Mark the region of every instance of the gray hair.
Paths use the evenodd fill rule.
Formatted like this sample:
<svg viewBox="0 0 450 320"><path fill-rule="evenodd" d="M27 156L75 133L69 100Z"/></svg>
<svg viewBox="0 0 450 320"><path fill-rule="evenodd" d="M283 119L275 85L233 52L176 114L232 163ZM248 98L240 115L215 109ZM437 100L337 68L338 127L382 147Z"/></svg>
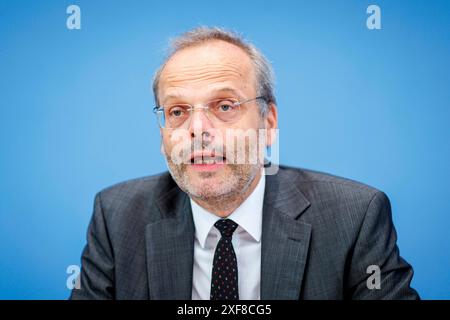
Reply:
<svg viewBox="0 0 450 320"><path fill-rule="evenodd" d="M244 39L236 33L231 31L216 27L198 27L182 34L171 41L169 51L163 63L158 69L155 74L153 82L153 91L156 105L159 105L158 88L161 74L166 64L174 54L183 49L199 45L209 41L220 40L233 44L242 49L247 53L253 63L256 77L256 86L257 96L263 97L263 102L259 102L260 111L262 116L266 116L268 112L268 107L269 103L276 103L274 92L274 73L270 63L261 52L252 44Z"/></svg>

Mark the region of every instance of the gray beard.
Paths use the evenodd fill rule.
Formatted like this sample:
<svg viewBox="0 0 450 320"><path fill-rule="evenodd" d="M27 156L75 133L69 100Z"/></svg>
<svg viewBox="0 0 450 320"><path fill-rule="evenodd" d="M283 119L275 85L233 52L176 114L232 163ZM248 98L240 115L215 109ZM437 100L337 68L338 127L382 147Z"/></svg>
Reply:
<svg viewBox="0 0 450 320"><path fill-rule="evenodd" d="M211 206L226 209L227 205L233 206L236 202L241 200L254 180L257 174L260 169L260 165L240 164L231 164L227 165L232 171L231 177L227 178L229 183L228 187L214 194L209 192L207 189L199 190L195 190L195 187L191 185L188 177L186 173L187 168L187 164L181 164L177 165L172 162L170 158L166 156L166 161L171 175L179 187L191 197L205 202ZM207 172L199 172L200 177L206 179L213 176L215 173Z"/></svg>

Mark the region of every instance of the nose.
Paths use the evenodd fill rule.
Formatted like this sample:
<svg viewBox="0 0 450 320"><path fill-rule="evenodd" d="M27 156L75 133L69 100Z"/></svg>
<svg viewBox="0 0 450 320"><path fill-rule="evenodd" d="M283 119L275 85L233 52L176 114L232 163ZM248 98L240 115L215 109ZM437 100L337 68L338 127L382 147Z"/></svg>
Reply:
<svg viewBox="0 0 450 320"><path fill-rule="evenodd" d="M192 138L198 137L210 137L211 133L214 128L213 124L209 118L207 114L207 110L203 109L196 109L191 111L191 120L189 126L189 130Z"/></svg>

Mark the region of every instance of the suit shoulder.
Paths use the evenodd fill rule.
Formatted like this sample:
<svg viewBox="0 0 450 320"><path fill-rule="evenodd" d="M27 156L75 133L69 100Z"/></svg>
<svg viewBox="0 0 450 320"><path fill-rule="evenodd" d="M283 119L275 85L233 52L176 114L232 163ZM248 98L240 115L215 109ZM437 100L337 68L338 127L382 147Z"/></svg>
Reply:
<svg viewBox="0 0 450 320"><path fill-rule="evenodd" d="M349 179L326 173L307 169L300 169L289 167L284 169L280 167L280 172L286 170L285 175L291 182L306 198L310 204L309 210L303 216L306 222L315 223L316 229L322 234L328 234L328 230L332 229L337 230L337 234L346 234L347 239L355 239L362 225L368 214L372 217L383 219L389 219L390 211L390 203L388 198L385 193L373 187L363 183Z"/></svg>
<svg viewBox="0 0 450 320"><path fill-rule="evenodd" d="M171 188L174 183L168 171L154 175L136 178L124 181L107 187L98 192L97 196L101 198L103 204L107 204L111 202L132 200L136 200L140 198L146 198L144 199L152 198Z"/></svg>
<svg viewBox="0 0 450 320"><path fill-rule="evenodd" d="M365 193L372 195L383 192L376 188L361 182L347 178L324 172L309 169L286 166L280 166L281 170L286 172L288 176L294 177L294 182L300 186L309 186L307 187L316 186L317 188L328 189L339 188L343 190Z"/></svg>
<svg viewBox="0 0 450 320"><path fill-rule="evenodd" d="M329 206L344 208L355 208L357 205L362 210L368 206L374 199L379 199L386 202L389 202L388 198L385 193L376 188L361 182L331 174L323 172L308 169L280 166L280 173L292 182L311 202L323 204Z"/></svg>

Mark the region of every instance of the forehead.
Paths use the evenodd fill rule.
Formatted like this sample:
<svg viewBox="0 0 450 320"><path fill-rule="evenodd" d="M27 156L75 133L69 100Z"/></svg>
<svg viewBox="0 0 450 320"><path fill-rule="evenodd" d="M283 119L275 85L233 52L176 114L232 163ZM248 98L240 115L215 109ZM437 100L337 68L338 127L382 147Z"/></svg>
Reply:
<svg viewBox="0 0 450 320"><path fill-rule="evenodd" d="M250 58L244 50L232 44L222 41L215 40L207 42L203 44L183 49L173 55L165 65L160 77L159 88L158 93L162 103L168 97L178 96L190 98L194 99L198 97L199 99L218 91L222 88L232 89L240 91L241 95L253 94L255 83L254 67Z"/></svg>

